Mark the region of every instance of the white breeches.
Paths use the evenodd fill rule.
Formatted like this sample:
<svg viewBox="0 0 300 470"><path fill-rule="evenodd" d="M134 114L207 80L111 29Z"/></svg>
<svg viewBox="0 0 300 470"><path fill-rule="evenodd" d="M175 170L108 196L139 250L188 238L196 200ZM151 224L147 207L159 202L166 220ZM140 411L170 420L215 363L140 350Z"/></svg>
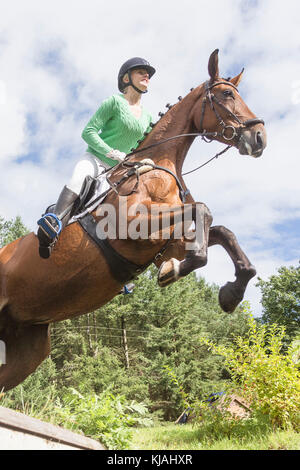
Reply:
<svg viewBox="0 0 300 470"><path fill-rule="evenodd" d="M106 171L105 170L111 168L107 166L96 157L87 151L78 161L75 166L73 173L70 180L67 185L67 187L77 194L79 195L83 183L86 176L89 175L93 177L97 177ZM109 186L107 182L105 177L101 178L99 178L101 184L100 188L100 192L104 192Z"/></svg>

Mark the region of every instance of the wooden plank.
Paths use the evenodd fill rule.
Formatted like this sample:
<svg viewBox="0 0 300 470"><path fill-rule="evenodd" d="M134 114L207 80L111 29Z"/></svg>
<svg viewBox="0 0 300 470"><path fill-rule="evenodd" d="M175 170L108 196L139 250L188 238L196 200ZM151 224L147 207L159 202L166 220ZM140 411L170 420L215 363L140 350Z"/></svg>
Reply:
<svg viewBox="0 0 300 470"><path fill-rule="evenodd" d="M85 450L72 445L54 441L38 436L13 429L0 426L0 452L6 450L10 451L27 450L32 450L36 451L41 450Z"/></svg>
<svg viewBox="0 0 300 470"><path fill-rule="evenodd" d="M28 416L16 411L6 408L0 406L0 428L5 428L10 431L15 430L16 432L36 436L53 443L60 443L77 449L96 450L105 450L105 447L97 441L75 433L57 426L39 420ZM1 440L0 442L0 449L1 447Z"/></svg>

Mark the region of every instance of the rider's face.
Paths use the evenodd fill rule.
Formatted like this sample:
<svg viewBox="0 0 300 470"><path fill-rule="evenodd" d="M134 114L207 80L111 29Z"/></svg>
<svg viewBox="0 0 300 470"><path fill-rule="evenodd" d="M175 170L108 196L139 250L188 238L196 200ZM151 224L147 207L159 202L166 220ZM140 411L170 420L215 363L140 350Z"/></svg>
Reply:
<svg viewBox="0 0 300 470"><path fill-rule="evenodd" d="M149 83L149 74L147 70L142 68L140 69L136 69L132 70L131 75L131 79L133 84L138 88L144 91L147 90Z"/></svg>

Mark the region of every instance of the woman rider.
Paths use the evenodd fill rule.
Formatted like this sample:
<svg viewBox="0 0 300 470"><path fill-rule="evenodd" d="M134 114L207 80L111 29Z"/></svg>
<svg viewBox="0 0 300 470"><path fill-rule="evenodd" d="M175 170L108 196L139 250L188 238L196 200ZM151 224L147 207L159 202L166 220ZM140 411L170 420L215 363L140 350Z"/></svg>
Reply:
<svg viewBox="0 0 300 470"><path fill-rule="evenodd" d="M147 92L149 80L156 71L145 59L135 57L128 60L121 66L118 76L118 87L121 94L115 94L104 101L88 123L82 133L82 137L88 145L87 151L75 166L72 176L69 182L63 189L52 213L44 215L38 222L39 228L37 234L39 241L39 253L42 258L46 258L50 256L53 244L61 230L69 221L72 207L79 194L86 176L96 177L112 167L123 161L126 155L133 148L137 147L138 141L144 138L144 133L150 131L151 116L141 105L141 95ZM62 214L69 208L68 215Z"/></svg>

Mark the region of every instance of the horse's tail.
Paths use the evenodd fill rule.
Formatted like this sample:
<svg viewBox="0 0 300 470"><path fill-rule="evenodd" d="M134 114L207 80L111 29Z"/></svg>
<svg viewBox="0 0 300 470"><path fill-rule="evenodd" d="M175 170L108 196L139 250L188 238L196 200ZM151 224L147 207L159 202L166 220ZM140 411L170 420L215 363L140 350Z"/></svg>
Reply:
<svg viewBox="0 0 300 470"><path fill-rule="evenodd" d="M14 387L20 383L37 368L40 363L50 354L50 343L49 324L29 325L23 324L14 320L9 311L9 299L6 292L5 273L5 264L12 254L16 245L16 241L0 249L0 391L6 391Z"/></svg>

